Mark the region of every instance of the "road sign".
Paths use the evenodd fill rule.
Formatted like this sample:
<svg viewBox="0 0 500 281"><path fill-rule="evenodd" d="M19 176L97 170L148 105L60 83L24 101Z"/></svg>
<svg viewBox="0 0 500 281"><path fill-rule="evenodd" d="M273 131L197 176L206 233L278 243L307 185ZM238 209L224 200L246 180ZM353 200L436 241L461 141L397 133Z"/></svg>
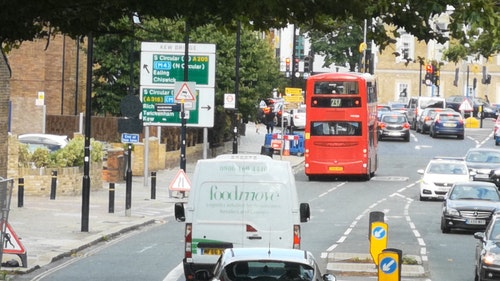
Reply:
<svg viewBox="0 0 500 281"><path fill-rule="evenodd" d="M6 223L6 231L4 234L4 238L3 253L10 254L22 254L26 253L26 251L23 245L9 223Z"/></svg>
<svg viewBox="0 0 500 281"><path fill-rule="evenodd" d="M473 108L469 101L466 98L461 104L459 107L459 110L462 111L473 111Z"/></svg>
<svg viewBox="0 0 500 281"><path fill-rule="evenodd" d="M169 190L176 191L189 191L191 188L191 183L184 170L180 169L172 181L169 186Z"/></svg>
<svg viewBox="0 0 500 281"><path fill-rule="evenodd" d="M192 82L177 82L176 81L174 90L175 94L174 100L178 102L183 101L196 101L196 97L194 93L196 89L196 83Z"/></svg>
<svg viewBox="0 0 500 281"><path fill-rule="evenodd" d="M236 107L236 95L233 93L225 93L224 96L224 108L227 109L235 109Z"/></svg>
<svg viewBox="0 0 500 281"><path fill-rule="evenodd" d="M302 96L302 89L300 88L294 88L286 87L285 90L285 94L287 95L298 96Z"/></svg>
<svg viewBox="0 0 500 281"><path fill-rule="evenodd" d="M383 222L374 222L371 224L370 247L370 253L374 261L378 266L378 256L387 246L387 237L388 235L387 224Z"/></svg>
<svg viewBox="0 0 500 281"><path fill-rule="evenodd" d="M142 119L145 126L180 126L181 124L180 113L175 111L169 112L156 110L156 104L174 104L174 89L170 89L149 87L141 87L141 99L143 104ZM189 111L189 117L186 121L187 127L213 127L214 121L214 116L215 90L212 88L208 88L197 88L195 95L197 96L197 101ZM185 103L185 109L187 109L187 103Z"/></svg>
<svg viewBox="0 0 500 281"><path fill-rule="evenodd" d="M401 268L400 263L401 261L402 251L398 249L383 249L385 250L378 255L378 281L399 281L401 277Z"/></svg>
<svg viewBox="0 0 500 281"><path fill-rule="evenodd" d="M139 134L135 134L123 133L121 135L121 142L124 143L138 143L139 141Z"/></svg>
<svg viewBox="0 0 500 281"><path fill-rule="evenodd" d="M181 110L181 104L179 103L175 103L177 104L155 104L155 110L158 112L180 112Z"/></svg>
<svg viewBox="0 0 500 281"><path fill-rule="evenodd" d="M141 86L163 86L172 87L177 81L184 81L184 61L185 43L171 43L141 42L141 77L140 82ZM215 87L215 44L189 44L189 52L188 71L189 81L196 82L197 86Z"/></svg>

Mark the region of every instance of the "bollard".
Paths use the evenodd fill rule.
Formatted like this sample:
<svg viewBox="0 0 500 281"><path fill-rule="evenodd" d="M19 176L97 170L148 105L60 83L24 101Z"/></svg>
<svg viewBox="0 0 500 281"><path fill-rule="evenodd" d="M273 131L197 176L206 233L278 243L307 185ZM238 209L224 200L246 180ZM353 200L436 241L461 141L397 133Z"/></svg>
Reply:
<svg viewBox="0 0 500 281"><path fill-rule="evenodd" d="M24 201L24 178L19 178L18 181L18 207L23 207Z"/></svg>
<svg viewBox="0 0 500 281"><path fill-rule="evenodd" d="M115 183L109 183L109 204L108 213L114 213L115 197Z"/></svg>
<svg viewBox="0 0 500 281"><path fill-rule="evenodd" d="M151 199L156 199L156 172L151 172Z"/></svg>
<svg viewBox="0 0 500 281"><path fill-rule="evenodd" d="M53 170L52 173L52 179L51 186L50 199L53 200L56 198L56 194L57 178L57 170Z"/></svg>

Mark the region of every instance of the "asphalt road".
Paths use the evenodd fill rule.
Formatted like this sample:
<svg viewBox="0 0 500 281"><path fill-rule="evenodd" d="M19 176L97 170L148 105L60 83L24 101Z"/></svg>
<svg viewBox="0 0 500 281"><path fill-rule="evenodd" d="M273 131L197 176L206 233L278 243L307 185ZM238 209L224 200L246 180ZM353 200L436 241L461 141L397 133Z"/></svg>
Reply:
<svg viewBox="0 0 500 281"><path fill-rule="evenodd" d="M451 280L458 281L473 281L473 268L475 240L470 232L456 232L449 234L442 234L439 227L441 201L422 202L418 201L418 181L420 177L416 170L424 167L433 156L463 156L471 146L495 147L491 135L492 123L484 122L485 129L467 130L465 141L448 138L433 139L428 136L412 132L411 142L385 141L379 144L379 168L374 178L369 182L343 178L311 181L299 170L296 176L299 193L300 202L308 202L311 207L312 219L302 225L303 248L312 251L323 269L329 266L328 254L354 253L360 256L370 253L370 245L368 240L369 212L378 211L384 213L388 227L388 247L403 250L403 256L415 256L423 260L424 276L404 277L400 280L437 281ZM181 267L184 225L170 217L160 219L158 224L121 237L90 249L76 256L64 259L42 270L14 278L16 280L184 280ZM346 272L337 272L338 280L343 281L377 280L376 275L362 276Z"/></svg>

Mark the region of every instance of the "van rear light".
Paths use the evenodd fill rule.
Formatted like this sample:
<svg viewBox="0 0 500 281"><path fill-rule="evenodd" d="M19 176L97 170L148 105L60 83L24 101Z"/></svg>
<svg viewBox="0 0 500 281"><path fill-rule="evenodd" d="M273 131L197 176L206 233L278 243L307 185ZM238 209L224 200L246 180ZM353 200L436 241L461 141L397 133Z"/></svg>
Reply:
<svg viewBox="0 0 500 281"><path fill-rule="evenodd" d="M296 249L300 249L301 239L300 225L294 225L293 234L293 248Z"/></svg>
<svg viewBox="0 0 500 281"><path fill-rule="evenodd" d="M185 230L185 258L192 258L192 224L188 223L186 223Z"/></svg>
<svg viewBox="0 0 500 281"><path fill-rule="evenodd" d="M246 232L257 232L257 230L252 226L247 224L246 227Z"/></svg>

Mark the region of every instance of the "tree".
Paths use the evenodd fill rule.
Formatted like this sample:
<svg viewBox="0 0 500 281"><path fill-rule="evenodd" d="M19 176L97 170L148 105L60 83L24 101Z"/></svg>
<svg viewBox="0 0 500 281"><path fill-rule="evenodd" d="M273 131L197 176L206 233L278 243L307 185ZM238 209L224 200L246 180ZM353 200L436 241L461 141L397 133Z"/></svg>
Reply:
<svg viewBox="0 0 500 281"><path fill-rule="evenodd" d="M448 40L445 34L436 31L433 20L438 15L448 12L452 14L448 28L451 37L457 39L459 44L469 42L469 52L478 53L486 57L499 51L500 47L500 7L498 0L434 0L424 1L388 0L353 0L340 3L336 0L310 1L280 0L272 1L264 0L244 1L234 0L216 1L212 0L202 1L191 0L171 1L166 4L164 0L137 1L133 0L110 0L106 1L86 0L65 1L61 0L44 1L43 5L33 0L17 1L1 0L0 5L0 42L3 48L7 50L23 41L35 38L46 38L50 33L59 32L75 37L92 33L96 36L119 32L112 23L129 16L136 12L142 16L173 19L183 18L192 26L202 26L208 24L219 26L232 25L236 19L242 22L252 22L254 28L262 30L272 27L285 27L288 23L301 24L308 24L313 28L328 33L335 31L328 23L332 20L337 20L351 17L359 22L365 19L373 19L375 24L368 35L383 50L397 35L396 31L392 34L385 29L387 25L396 26L395 30L402 28L419 39L427 42L433 38L442 43ZM463 25L470 27L464 36ZM468 41L472 37L476 38L473 44Z"/></svg>
<svg viewBox="0 0 500 281"><path fill-rule="evenodd" d="M315 54L324 56L324 63L323 67L328 67L332 64L349 67L350 71L355 71L361 60L361 55L358 49L359 44L363 41L363 26L356 22L351 18L344 20L331 20L330 25L334 26L336 31L329 33L324 33L306 26L302 29L306 31L311 43L311 48Z"/></svg>
<svg viewBox="0 0 500 281"><path fill-rule="evenodd" d="M130 81L130 68L133 72L134 94L138 94L139 82L139 59L140 47L138 41L183 42L185 23L181 20L176 21L167 19L141 18L141 25L134 25L129 17L112 24L114 29L129 30L120 34L102 35L94 41L94 58L97 66L94 71L94 77L93 109L100 114L120 115L119 106L121 98L129 93ZM240 83L238 97L238 111L244 120L255 120L259 100L269 97L273 88L279 88L286 84L279 70L279 64L273 55L273 50L266 38L262 38L247 25L242 25L240 52ZM223 108L224 93L234 93L235 83L235 45L236 39L232 29L218 28L212 24L192 29L190 33L190 42L211 43L216 44L216 103L214 128L212 134L216 142L223 141L232 134L230 127L230 116ZM133 45L132 60L129 59Z"/></svg>

